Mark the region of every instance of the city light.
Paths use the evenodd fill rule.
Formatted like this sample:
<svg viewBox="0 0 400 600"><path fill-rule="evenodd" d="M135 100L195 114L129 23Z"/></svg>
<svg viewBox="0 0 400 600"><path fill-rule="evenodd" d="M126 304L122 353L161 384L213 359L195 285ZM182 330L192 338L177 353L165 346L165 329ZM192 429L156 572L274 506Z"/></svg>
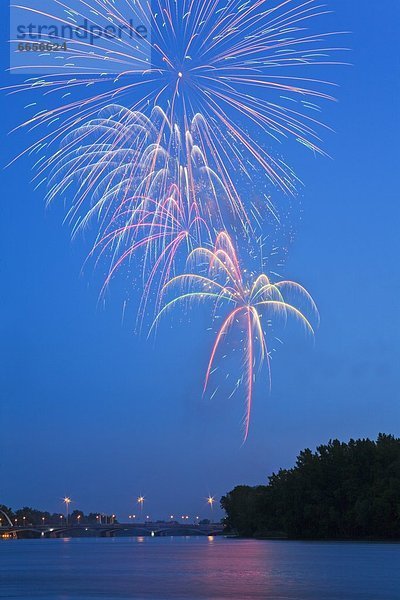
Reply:
<svg viewBox="0 0 400 600"><path fill-rule="evenodd" d="M66 496L65 496L63 500L64 503L66 508L66 523L68 526L69 516L69 506L72 501L70 497Z"/></svg>
<svg viewBox="0 0 400 600"><path fill-rule="evenodd" d="M210 495L207 499L207 502L211 509L212 511L213 507L214 503L215 503L215 499L214 497Z"/></svg>
<svg viewBox="0 0 400 600"><path fill-rule="evenodd" d="M137 499L137 501L140 507L140 512L142 515L143 511L143 507L145 499L146 498L142 495L140 495Z"/></svg>

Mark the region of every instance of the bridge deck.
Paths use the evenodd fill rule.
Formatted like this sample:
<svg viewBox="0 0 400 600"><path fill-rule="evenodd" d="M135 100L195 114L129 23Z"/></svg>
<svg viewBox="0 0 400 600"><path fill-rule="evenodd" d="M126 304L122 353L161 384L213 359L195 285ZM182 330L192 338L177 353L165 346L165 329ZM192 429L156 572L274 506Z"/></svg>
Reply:
<svg viewBox="0 0 400 600"><path fill-rule="evenodd" d="M56 525L24 526L4 526L0 528L0 538L45 537L93 537L136 536L171 536L200 535L204 536L219 535L223 534L223 526L219 523L213 523L206 525L191 524L163 523L164 522L152 523L140 523L97 524L88 524L65 526Z"/></svg>

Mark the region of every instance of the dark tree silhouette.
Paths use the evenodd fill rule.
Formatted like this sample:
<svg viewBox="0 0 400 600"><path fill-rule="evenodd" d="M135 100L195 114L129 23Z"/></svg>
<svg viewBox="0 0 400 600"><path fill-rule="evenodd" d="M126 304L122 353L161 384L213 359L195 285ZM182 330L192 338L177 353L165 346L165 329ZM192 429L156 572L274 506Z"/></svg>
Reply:
<svg viewBox="0 0 400 600"><path fill-rule="evenodd" d="M400 440L390 435L380 434L375 442L368 439L350 440L347 444L335 440L319 447L314 453L307 449L300 453L294 468L287 470L283 469L269 477L269 485L256 487L238 486L221 499L221 506L226 512L226 526L244 536L263 535L273 532L284 532L287 536L295 538L367 538L400 539Z"/></svg>

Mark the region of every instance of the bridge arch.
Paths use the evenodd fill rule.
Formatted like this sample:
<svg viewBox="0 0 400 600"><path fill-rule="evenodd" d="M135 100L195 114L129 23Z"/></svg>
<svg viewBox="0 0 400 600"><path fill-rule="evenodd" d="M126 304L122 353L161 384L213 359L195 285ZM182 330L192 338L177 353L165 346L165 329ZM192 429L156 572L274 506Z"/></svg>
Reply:
<svg viewBox="0 0 400 600"><path fill-rule="evenodd" d="M0 514L2 514L6 519L10 527L13 527L13 524L10 518L7 513L2 510L0 510Z"/></svg>

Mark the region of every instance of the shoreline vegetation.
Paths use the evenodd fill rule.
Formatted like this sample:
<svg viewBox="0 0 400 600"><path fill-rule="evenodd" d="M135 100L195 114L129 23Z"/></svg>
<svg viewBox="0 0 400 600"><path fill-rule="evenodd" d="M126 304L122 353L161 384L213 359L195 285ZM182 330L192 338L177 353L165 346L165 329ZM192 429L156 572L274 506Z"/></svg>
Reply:
<svg viewBox="0 0 400 600"><path fill-rule="evenodd" d="M254 486L240 485L221 498L221 506L227 515L224 521L227 533L233 536L261 539L352 541L400 541L400 438L380 433L376 441L365 439L351 440L347 443L334 440L317 448L314 452L307 448L300 453L293 469L281 469L270 477L267 485Z"/></svg>

